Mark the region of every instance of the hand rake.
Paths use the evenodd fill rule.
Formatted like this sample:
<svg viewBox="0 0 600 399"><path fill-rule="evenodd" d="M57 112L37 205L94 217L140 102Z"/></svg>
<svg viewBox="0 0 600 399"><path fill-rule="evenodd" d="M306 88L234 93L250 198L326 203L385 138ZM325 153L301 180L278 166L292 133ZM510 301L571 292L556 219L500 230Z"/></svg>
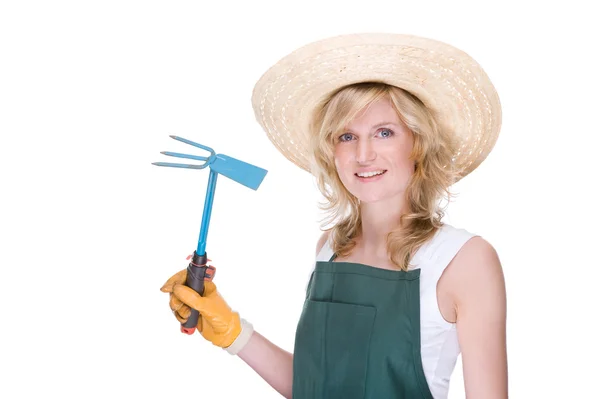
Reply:
<svg viewBox="0 0 600 399"><path fill-rule="evenodd" d="M187 268L187 274L186 285L193 289L202 296L204 292L204 281L210 281L214 276L215 270L214 266L207 266L206 242L217 178L219 174L223 175L253 190L257 190L268 171L258 167L241 161L223 154L218 154L211 148L171 134L171 138L210 152L208 157L199 156L165 151L160 153L169 156L204 161L204 163L199 165L162 162L156 162L152 165L193 169L203 169L208 166L210 170L198 243L197 247ZM193 309L188 319L181 327L181 331L187 334L193 334L199 319L198 311Z"/></svg>

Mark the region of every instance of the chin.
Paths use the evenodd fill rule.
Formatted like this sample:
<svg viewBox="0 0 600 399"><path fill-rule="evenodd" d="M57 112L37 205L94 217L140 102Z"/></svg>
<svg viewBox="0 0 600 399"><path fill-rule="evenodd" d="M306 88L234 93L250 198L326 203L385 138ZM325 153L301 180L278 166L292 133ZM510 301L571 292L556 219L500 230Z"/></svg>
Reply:
<svg viewBox="0 0 600 399"><path fill-rule="evenodd" d="M359 192L351 193L362 203L375 203L397 199L398 201L402 202L405 195L405 190L397 192L364 192Z"/></svg>
<svg viewBox="0 0 600 399"><path fill-rule="evenodd" d="M354 196L362 203L375 203L384 200L388 199L392 196L388 195L375 193L367 193L361 192L363 193L353 193Z"/></svg>
<svg viewBox="0 0 600 399"><path fill-rule="evenodd" d="M366 195L360 195L355 197L363 204L368 203L374 203L378 202L383 199L385 199L378 196Z"/></svg>

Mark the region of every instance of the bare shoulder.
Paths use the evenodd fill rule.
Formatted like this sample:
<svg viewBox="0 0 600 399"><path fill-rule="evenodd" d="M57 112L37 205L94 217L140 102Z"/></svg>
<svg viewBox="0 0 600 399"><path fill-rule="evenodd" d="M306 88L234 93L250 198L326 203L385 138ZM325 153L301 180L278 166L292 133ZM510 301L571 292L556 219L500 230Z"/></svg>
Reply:
<svg viewBox="0 0 600 399"><path fill-rule="evenodd" d="M318 240L316 248L316 256L319 253L327 241L329 237L330 231L325 231Z"/></svg>
<svg viewBox="0 0 600 399"><path fill-rule="evenodd" d="M496 272L501 271L501 264L496 250L489 242L482 237L476 236L466 242L451 263L458 273L479 273Z"/></svg>
<svg viewBox="0 0 600 399"><path fill-rule="evenodd" d="M476 236L467 241L448 266L445 275L446 285L457 305L465 301L469 301L469 297L474 300L483 292L493 292L499 296L499 299L504 297L504 277L500 260L497 252L493 246L486 240L482 237Z"/></svg>
<svg viewBox="0 0 600 399"><path fill-rule="evenodd" d="M463 360L463 371L466 397L507 398L507 387L506 310L506 292L502 267L497 252L491 244L481 237L476 236L466 242L447 268L447 288L454 306L458 338Z"/></svg>

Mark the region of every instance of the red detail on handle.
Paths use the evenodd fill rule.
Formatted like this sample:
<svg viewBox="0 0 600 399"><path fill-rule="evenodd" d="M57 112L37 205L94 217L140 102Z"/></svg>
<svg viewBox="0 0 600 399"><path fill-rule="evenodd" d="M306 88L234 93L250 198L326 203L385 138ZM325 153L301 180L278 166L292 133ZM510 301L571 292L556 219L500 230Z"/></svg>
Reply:
<svg viewBox="0 0 600 399"><path fill-rule="evenodd" d="M181 326L181 332L189 335L195 334L194 333L196 329L195 327L188 328Z"/></svg>
<svg viewBox="0 0 600 399"><path fill-rule="evenodd" d="M187 258L185 259L189 261L192 257L194 255L189 255L186 257ZM207 262L212 261L212 260L207 258Z"/></svg>
<svg viewBox="0 0 600 399"><path fill-rule="evenodd" d="M208 264L204 279L204 281L212 281L216 272L216 268L213 266Z"/></svg>

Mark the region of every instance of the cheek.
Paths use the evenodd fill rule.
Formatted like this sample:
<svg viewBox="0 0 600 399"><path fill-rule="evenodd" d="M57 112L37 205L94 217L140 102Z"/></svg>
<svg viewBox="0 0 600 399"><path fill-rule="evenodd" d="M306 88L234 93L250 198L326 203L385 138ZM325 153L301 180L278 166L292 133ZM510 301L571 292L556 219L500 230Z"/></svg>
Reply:
<svg viewBox="0 0 600 399"><path fill-rule="evenodd" d="M347 165L348 163L348 155L345 151L338 149L337 148L334 152L334 161L336 168L338 172L342 172Z"/></svg>
<svg viewBox="0 0 600 399"><path fill-rule="evenodd" d="M405 149L399 149L394 155L390 154L390 157L388 157L389 163L393 169L397 179L405 180L409 178L414 174L414 170L415 166L414 161L410 159L410 151L406 151Z"/></svg>
<svg viewBox="0 0 600 399"><path fill-rule="evenodd" d="M353 173L353 169L349 165L349 161L348 157L345 157L343 153L335 154L334 161L338 177L343 185L348 189L352 183Z"/></svg>
<svg viewBox="0 0 600 399"><path fill-rule="evenodd" d="M415 165L414 161L410 158L410 152L403 152L401 157L397 158L396 164L399 168L404 169L414 169L414 165Z"/></svg>
<svg viewBox="0 0 600 399"><path fill-rule="evenodd" d="M334 158L334 162L336 170L338 173L339 175L340 171L340 166L341 166L339 157L335 156Z"/></svg>
<svg viewBox="0 0 600 399"><path fill-rule="evenodd" d="M400 167L404 169L410 167L414 169L414 161L410 158L412 151L412 140L408 140L408 141L397 147L396 152L397 156L395 159L395 164Z"/></svg>

